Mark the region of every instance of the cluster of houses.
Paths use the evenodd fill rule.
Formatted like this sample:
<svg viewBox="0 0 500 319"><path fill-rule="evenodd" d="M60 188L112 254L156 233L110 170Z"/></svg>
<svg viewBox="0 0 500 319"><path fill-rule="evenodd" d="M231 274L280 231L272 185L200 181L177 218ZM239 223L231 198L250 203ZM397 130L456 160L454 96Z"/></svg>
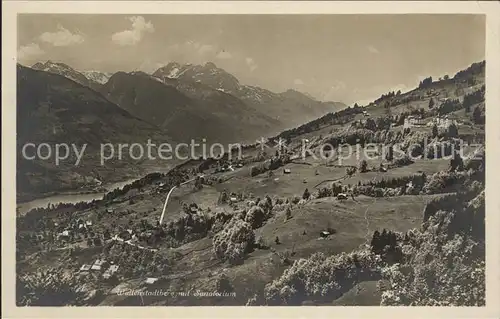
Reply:
<svg viewBox="0 0 500 319"><path fill-rule="evenodd" d="M417 126L424 126L428 123L420 116L416 116L410 115L404 119L404 127Z"/></svg>
<svg viewBox="0 0 500 319"><path fill-rule="evenodd" d="M426 121L424 118L415 116L409 116L405 119L404 123L404 127L419 126L431 126L436 125L440 128L446 128L452 124L458 125L459 124L456 120L452 119L451 119L446 115L442 117L440 116L432 118L430 121Z"/></svg>
<svg viewBox="0 0 500 319"><path fill-rule="evenodd" d="M93 264L83 264L80 269L80 274L85 274L92 273L101 274L101 272L104 279L109 279L114 275L116 274L120 266L109 263L103 259L96 259Z"/></svg>
<svg viewBox="0 0 500 319"><path fill-rule="evenodd" d="M92 264L86 264L82 265L79 271L80 274L85 275L91 273L98 274L102 274L102 278L106 280L110 279L117 274L120 267L112 263L109 263L103 259L98 259ZM144 279L144 283L150 285L158 282L160 278L154 277L148 277Z"/></svg>
<svg viewBox="0 0 500 319"><path fill-rule="evenodd" d="M216 166L215 171L215 173L231 171L235 171L235 167L237 168L241 168L243 167L243 163L236 163L234 164L230 162L220 165Z"/></svg>
<svg viewBox="0 0 500 319"><path fill-rule="evenodd" d="M138 235L131 229L126 229L111 238L114 241L116 241L131 245L136 247L140 249L146 249L154 252L158 250L157 249L146 247L139 244L140 241L149 241L147 240L153 237L153 232L151 231L147 231L143 232Z"/></svg>
<svg viewBox="0 0 500 319"><path fill-rule="evenodd" d="M93 223L91 220L84 221L80 218L70 223L70 225L64 230L58 234L58 239L61 240L68 240L75 234L92 232L91 231ZM57 223L53 224L57 227L58 225Z"/></svg>
<svg viewBox="0 0 500 319"><path fill-rule="evenodd" d="M452 119L451 119L446 115L443 117L436 117L427 123L427 126L433 126L434 124L441 128L446 128L450 126L452 124L458 125L459 124L456 120Z"/></svg>

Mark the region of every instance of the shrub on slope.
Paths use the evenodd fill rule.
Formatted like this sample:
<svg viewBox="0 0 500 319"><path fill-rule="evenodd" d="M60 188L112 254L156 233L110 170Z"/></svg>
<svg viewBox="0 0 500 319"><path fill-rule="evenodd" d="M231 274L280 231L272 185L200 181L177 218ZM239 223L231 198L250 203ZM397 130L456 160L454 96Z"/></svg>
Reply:
<svg viewBox="0 0 500 319"><path fill-rule="evenodd" d="M367 250L366 250L349 253L343 253L338 255L326 256L322 253L315 253L310 258L297 260L290 268L286 270L281 277L266 285L264 292L266 302L270 305L286 304L289 305L298 305L303 301L308 299L323 300L332 300L337 298L344 292L350 289L358 281L376 278L378 273L376 268L381 259Z"/></svg>
<svg viewBox="0 0 500 319"><path fill-rule="evenodd" d="M383 292L381 305L446 306L485 306L485 251L484 228L484 190L476 196L462 207L450 212L440 210L428 219L422 226L421 230L409 233L402 245L404 263L384 268L382 272L385 278L391 282L389 288Z"/></svg>
<svg viewBox="0 0 500 319"><path fill-rule="evenodd" d="M216 234L213 239L213 250L218 259L230 261L228 262L232 264L237 264L243 261L245 255L252 251L255 241L255 235L252 228L252 225L238 218L233 218L224 226L223 230Z"/></svg>

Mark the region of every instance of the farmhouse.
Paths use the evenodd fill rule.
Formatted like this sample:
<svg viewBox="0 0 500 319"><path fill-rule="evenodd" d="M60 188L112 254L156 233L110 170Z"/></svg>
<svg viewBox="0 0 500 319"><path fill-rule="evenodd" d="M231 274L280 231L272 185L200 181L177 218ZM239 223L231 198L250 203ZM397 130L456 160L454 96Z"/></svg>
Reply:
<svg viewBox="0 0 500 319"><path fill-rule="evenodd" d="M111 265L110 268L109 268L104 272L103 276L105 279L109 279L110 278L118 271L119 267L118 265Z"/></svg>
<svg viewBox="0 0 500 319"><path fill-rule="evenodd" d="M447 116L443 116L445 117L436 117L427 123L427 126L431 126L436 125L441 128L446 128L450 126L452 124L458 125L458 122L455 120L451 119Z"/></svg>
<svg viewBox="0 0 500 319"><path fill-rule="evenodd" d="M412 126L422 126L426 125L425 121L421 117L409 116L404 120L404 125L405 127Z"/></svg>
<svg viewBox="0 0 500 319"><path fill-rule="evenodd" d="M94 263L91 268L91 270L100 271L101 271L104 266L105 262L105 260L97 259Z"/></svg>
<svg viewBox="0 0 500 319"><path fill-rule="evenodd" d="M320 237L325 238L326 238L331 235L331 233L327 231L321 231L320 233Z"/></svg>
<svg viewBox="0 0 500 319"><path fill-rule="evenodd" d="M346 199L348 198L346 194L344 193L340 193L337 195L337 199L342 200L342 199Z"/></svg>
<svg viewBox="0 0 500 319"><path fill-rule="evenodd" d="M91 269L91 265L87 264L83 264L80 269L80 272L87 272Z"/></svg>
<svg viewBox="0 0 500 319"><path fill-rule="evenodd" d="M61 240L68 240L70 237L70 231L68 230L64 230L64 231L58 234L57 238ZM39 239L41 239L38 236L36 237ZM42 238L43 240L43 237Z"/></svg>

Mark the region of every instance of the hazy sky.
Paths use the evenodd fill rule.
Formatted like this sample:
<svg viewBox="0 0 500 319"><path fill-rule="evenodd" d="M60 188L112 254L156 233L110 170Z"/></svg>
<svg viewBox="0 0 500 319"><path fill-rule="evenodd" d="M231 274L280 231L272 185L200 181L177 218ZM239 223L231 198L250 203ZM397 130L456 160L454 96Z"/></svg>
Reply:
<svg viewBox="0 0 500 319"><path fill-rule="evenodd" d="M291 88L308 93L318 99L341 101L348 103L371 100L390 90L414 88L425 76L441 77L445 74L453 75L470 64L485 59L485 17L477 15L136 15L20 15L18 21L18 58L20 63L28 65L47 60L64 62L78 70L97 70L111 72L140 70L151 72L171 61L182 63L202 63L210 61L239 78L242 83L256 85L278 92Z"/></svg>

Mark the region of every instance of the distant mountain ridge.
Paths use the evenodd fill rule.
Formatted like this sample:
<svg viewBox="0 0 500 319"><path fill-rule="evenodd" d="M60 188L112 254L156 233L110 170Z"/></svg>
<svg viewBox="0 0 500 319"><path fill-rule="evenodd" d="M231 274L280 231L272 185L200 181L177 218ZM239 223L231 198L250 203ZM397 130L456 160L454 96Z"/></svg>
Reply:
<svg viewBox="0 0 500 319"><path fill-rule="evenodd" d="M320 102L303 93L291 89L281 93L275 93L259 87L241 84L237 78L223 69L210 62L200 65L186 64L182 65L176 62L172 62L158 69L152 75L160 79L167 84L171 84L173 80L185 83L199 83L220 91L233 95L258 111L277 119L283 124L281 128L286 128L294 126L346 107L345 104L338 102Z"/></svg>
<svg viewBox="0 0 500 319"><path fill-rule="evenodd" d="M320 102L301 92L290 90L280 93L275 93L259 87L241 84L235 76L209 61L203 65L183 64L172 62L150 74L141 71L109 73L97 71L78 71L64 63L49 61L36 63L31 68L60 75L103 94L109 100L136 116L162 128L170 135L176 138L206 137L219 140L232 139L232 141L250 141L258 136L271 135L346 107L342 102ZM191 126L184 126L189 122Z"/></svg>
<svg viewBox="0 0 500 319"><path fill-rule="evenodd" d="M39 62L34 64L31 68L33 69L47 72L60 75L80 84L91 88L95 90L99 89L101 85L100 83L88 77L82 72L78 71L64 63L58 62L54 62L49 60L44 63Z"/></svg>
<svg viewBox="0 0 500 319"><path fill-rule="evenodd" d="M113 74L114 73L108 72L103 72L92 70L90 71L82 71L81 73L88 79L92 81L96 82L100 84L105 84Z"/></svg>

